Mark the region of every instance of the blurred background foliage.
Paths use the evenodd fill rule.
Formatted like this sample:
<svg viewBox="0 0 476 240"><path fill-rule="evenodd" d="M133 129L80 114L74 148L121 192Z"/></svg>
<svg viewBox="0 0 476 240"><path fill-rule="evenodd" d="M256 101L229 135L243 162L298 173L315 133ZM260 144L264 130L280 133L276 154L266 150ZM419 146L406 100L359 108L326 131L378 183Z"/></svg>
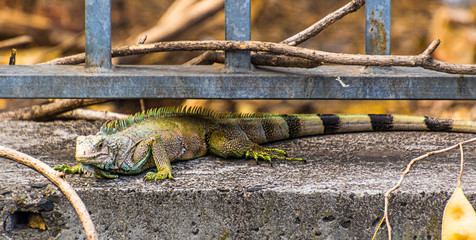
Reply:
<svg viewBox="0 0 476 240"><path fill-rule="evenodd" d="M17 65L34 64L84 51L84 1L44 0L0 0L0 64L8 64L11 48L17 48ZM392 54L412 55L421 53L432 40L439 38L443 42L433 56L437 59L455 63L475 63L476 29L475 25L476 7L471 1L399 0L392 2L392 25L391 40ZM217 111L292 113L392 113L422 115L476 120L476 106L473 101L455 101L401 100L397 101L381 100L199 100L192 99L144 99L145 108L184 104L205 106ZM348 2L348 0L252 0L252 40L278 42L302 30ZM144 0L140 1L114 0L112 4L112 46L118 46L135 43L141 32L153 27L174 1L170 0ZM351 53L364 53L364 7L358 11L345 17L301 46L325 51ZM224 14L223 10L195 24L191 27L169 37L163 40L191 40L224 39ZM144 56L115 59L114 64L181 64L200 54L199 52L171 52L151 54ZM139 100L122 100L90 107L96 109L130 113L140 111ZM0 111L4 111L49 101L44 99L0 99ZM17 43L3 45L10 39Z"/></svg>

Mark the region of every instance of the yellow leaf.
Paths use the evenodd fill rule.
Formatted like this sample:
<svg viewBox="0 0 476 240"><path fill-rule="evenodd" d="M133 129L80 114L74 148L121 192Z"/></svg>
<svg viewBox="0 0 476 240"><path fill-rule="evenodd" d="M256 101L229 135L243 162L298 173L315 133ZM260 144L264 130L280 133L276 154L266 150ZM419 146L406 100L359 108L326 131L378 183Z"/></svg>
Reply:
<svg viewBox="0 0 476 240"><path fill-rule="evenodd" d="M29 219L28 225L29 227L38 229L42 230L46 230L46 224L44 220L41 216L40 214L32 214Z"/></svg>
<svg viewBox="0 0 476 240"><path fill-rule="evenodd" d="M474 209L470 203L464 195L461 186L458 185L453 194L449 200L445 208L443 216L442 231L442 240L476 240L476 214Z"/></svg>

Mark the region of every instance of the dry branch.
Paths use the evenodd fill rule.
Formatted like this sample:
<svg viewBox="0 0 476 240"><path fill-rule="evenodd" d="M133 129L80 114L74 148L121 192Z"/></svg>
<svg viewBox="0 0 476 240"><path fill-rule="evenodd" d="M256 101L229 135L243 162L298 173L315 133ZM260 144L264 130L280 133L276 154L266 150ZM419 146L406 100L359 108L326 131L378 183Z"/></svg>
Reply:
<svg viewBox="0 0 476 240"><path fill-rule="evenodd" d="M411 168L416 162L435 154L444 153L456 148L460 147L461 151L461 167L460 174L458 178L458 185L460 182L462 173L463 165L463 160L462 145L476 141L476 138L472 138L467 140L451 146L446 148L426 153L415 158L410 161L406 168L402 173L400 178L396 185L390 189L385 193L384 206L384 215L380 223L377 227L373 239L374 239L384 219L387 227L388 235L388 239L391 240L391 235L392 229L389 220L388 215L389 201L389 197L391 193L400 187L405 177L410 171Z"/></svg>
<svg viewBox="0 0 476 240"><path fill-rule="evenodd" d="M58 100L58 101L42 105L36 105L28 107L22 108L12 111L0 113L0 120L37 120L46 119L57 114L72 110L79 107L91 105L101 103L108 101L104 99L65 99L63 100Z"/></svg>
<svg viewBox="0 0 476 240"><path fill-rule="evenodd" d="M354 0L323 18L314 24L302 31L280 42L291 46L295 46L300 44L315 36L335 22L348 14L356 11L362 7L365 3L365 0ZM319 66L321 64L317 61L312 61L310 60L292 57L275 55L264 53L252 53L251 56L252 63L256 65L277 66L310 68ZM215 62L223 63L225 58L224 52L208 51L203 54L185 63L185 65L207 65L212 64Z"/></svg>
<svg viewBox="0 0 476 240"><path fill-rule="evenodd" d="M251 52L251 60L252 64L256 65L269 66L294 67L307 68L312 68L321 65L320 62L312 60L296 57L279 55L262 53ZM183 64L184 65L210 65L214 63L224 63L225 59L225 55L223 51L206 51L206 52L198 56Z"/></svg>
<svg viewBox="0 0 476 240"><path fill-rule="evenodd" d="M476 65L466 64L456 64L444 62L432 59L430 55L436 48L439 44L439 40L435 40L422 54L406 56L400 55L371 55L353 54L335 53L290 46L285 44L253 41L187 41L165 42L149 44L124 46L112 49L112 57L133 55L167 51L194 51L217 50L241 50L260 51L302 58L326 64L358 65L367 66L395 66L418 67L449 73L464 74L476 74ZM78 64L84 62L84 54L81 54L53 60L42 64L50 65L69 64Z"/></svg>
<svg viewBox="0 0 476 240"><path fill-rule="evenodd" d="M68 199L71 203L79 217L86 233L87 239L92 240L98 239L97 233L88 211L84 204L73 188L61 177L65 174L54 170L46 164L37 159L25 154L12 149L7 148L3 146L0 146L0 156L11 159L17 162L25 165L36 170L46 177L58 187Z"/></svg>
<svg viewBox="0 0 476 240"><path fill-rule="evenodd" d="M348 14L356 11L362 7L365 3L365 0L354 0L335 11L320 20L306 29L291 37L286 39L281 42L282 43L293 46L296 46L302 43L315 36L332 24L338 20L339 20Z"/></svg>
<svg viewBox="0 0 476 240"><path fill-rule="evenodd" d="M27 35L23 35L21 36L20 36L13 38L0 41L0 50L2 49L6 49L23 45L29 44L33 42L33 38L31 36Z"/></svg>
<svg viewBox="0 0 476 240"><path fill-rule="evenodd" d="M99 111L87 109L83 109L79 108L74 110L63 113L56 116L55 117L59 118L74 119L95 120L113 120L125 118L129 115L119 113L104 111Z"/></svg>

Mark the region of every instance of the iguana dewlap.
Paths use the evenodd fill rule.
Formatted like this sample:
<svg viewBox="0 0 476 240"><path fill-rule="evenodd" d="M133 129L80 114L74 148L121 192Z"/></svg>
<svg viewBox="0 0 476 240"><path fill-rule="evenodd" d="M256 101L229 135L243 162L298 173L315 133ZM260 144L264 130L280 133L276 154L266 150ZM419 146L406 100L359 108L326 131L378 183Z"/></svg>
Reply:
<svg viewBox="0 0 476 240"><path fill-rule="evenodd" d="M153 167L157 167L158 172L148 172L145 178L149 180L159 180L172 177L171 167L170 163L177 160L184 160L197 158L209 153L226 158L250 158L268 160L274 159L287 160L304 160L300 158L287 157L283 150L264 148L258 144L291 138L332 133L372 131L406 130L476 132L476 122L398 115L378 115L290 114L269 114L265 113L251 114L227 113L215 113L209 110L197 107L170 107L150 110L133 115L128 118L104 123L97 135L83 136L77 137L76 159L80 164L73 167L62 165L54 168L69 173L78 173L87 172L92 173L98 177L114 178L121 174L137 174Z"/></svg>

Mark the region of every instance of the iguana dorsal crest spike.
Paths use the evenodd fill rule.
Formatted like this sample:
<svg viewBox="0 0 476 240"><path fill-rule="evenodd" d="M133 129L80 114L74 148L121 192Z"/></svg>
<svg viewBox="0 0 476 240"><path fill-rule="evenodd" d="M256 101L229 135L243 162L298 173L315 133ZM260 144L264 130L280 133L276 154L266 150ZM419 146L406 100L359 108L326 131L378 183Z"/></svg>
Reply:
<svg viewBox="0 0 476 240"><path fill-rule="evenodd" d="M148 110L131 115L123 119L108 121L103 124L99 132L106 133L113 133L124 129L135 123L143 121L149 119L171 117L181 116L182 115L197 116L222 119L225 118L246 118L255 117L257 118L276 115L275 114L263 113L217 113L212 110L198 106L173 106L169 107L157 108L148 109Z"/></svg>

